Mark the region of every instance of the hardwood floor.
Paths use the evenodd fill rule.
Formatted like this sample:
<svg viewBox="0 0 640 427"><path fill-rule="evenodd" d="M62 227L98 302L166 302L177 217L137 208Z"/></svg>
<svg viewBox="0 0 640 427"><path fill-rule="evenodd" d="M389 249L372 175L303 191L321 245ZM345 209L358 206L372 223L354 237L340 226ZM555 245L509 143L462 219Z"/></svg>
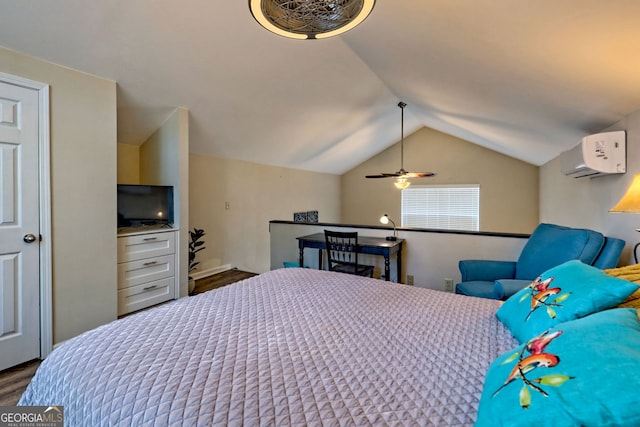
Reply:
<svg viewBox="0 0 640 427"><path fill-rule="evenodd" d="M35 360L0 372L0 406L15 406L40 364L41 360ZM203 293L209 290L218 288L257 275L254 273L234 269L204 278L196 281L196 286L193 294Z"/></svg>
<svg viewBox="0 0 640 427"><path fill-rule="evenodd" d="M216 274L196 281L196 285L192 295L194 295L225 286L232 283L252 277L257 274L236 269L226 271Z"/></svg>
<svg viewBox="0 0 640 427"><path fill-rule="evenodd" d="M15 406L42 361L36 360L0 372L0 406Z"/></svg>

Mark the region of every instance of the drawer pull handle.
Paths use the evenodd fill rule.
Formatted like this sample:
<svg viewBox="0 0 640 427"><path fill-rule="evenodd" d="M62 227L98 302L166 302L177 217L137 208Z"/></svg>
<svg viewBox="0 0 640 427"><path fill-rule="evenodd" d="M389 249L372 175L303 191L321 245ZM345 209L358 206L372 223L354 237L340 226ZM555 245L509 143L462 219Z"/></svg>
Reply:
<svg viewBox="0 0 640 427"><path fill-rule="evenodd" d="M143 290L148 291L146 290L151 290L157 288L157 285L151 285L153 286L148 286L143 288Z"/></svg>
<svg viewBox="0 0 640 427"><path fill-rule="evenodd" d="M157 237L148 237L143 239L145 241L154 241L158 239Z"/></svg>
<svg viewBox="0 0 640 427"><path fill-rule="evenodd" d="M147 262L143 263L143 266L150 266L154 265L158 263L157 261L149 261L151 262Z"/></svg>

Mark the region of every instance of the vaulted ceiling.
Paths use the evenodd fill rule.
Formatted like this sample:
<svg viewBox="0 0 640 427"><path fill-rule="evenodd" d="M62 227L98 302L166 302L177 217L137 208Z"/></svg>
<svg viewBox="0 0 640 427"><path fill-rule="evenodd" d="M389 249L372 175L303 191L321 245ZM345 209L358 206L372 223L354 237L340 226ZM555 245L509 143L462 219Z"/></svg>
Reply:
<svg viewBox="0 0 640 427"><path fill-rule="evenodd" d="M296 41L273 35L258 25L249 12L247 0L107 0L0 0L0 46L118 82L118 143L141 144L178 105L190 110L190 152L322 172L341 174L400 140L400 112L396 105L401 100L409 104L405 111L405 135L425 125L539 166L578 142L582 136L602 130L640 107L640 0L540 0L527 2L508 0L379 0L367 21L344 35L324 40ZM407 168L420 169L416 159L406 159Z"/></svg>

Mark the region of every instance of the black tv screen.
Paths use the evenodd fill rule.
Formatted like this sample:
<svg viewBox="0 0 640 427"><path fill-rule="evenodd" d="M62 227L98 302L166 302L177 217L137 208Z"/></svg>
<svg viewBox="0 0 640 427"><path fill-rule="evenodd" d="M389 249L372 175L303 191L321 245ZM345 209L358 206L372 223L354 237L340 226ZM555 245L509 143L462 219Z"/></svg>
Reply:
<svg viewBox="0 0 640 427"><path fill-rule="evenodd" d="M174 220L173 215L173 186L147 185L125 185L119 184L117 187L117 204L118 228L133 227L138 227L158 225L172 225Z"/></svg>

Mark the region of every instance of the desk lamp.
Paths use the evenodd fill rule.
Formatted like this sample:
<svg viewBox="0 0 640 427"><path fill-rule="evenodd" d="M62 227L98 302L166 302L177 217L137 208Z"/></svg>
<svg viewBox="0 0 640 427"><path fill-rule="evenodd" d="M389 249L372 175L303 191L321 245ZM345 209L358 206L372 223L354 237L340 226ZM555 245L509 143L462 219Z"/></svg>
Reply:
<svg viewBox="0 0 640 427"><path fill-rule="evenodd" d="M390 221L393 225L393 234L392 236L388 236L387 235L386 240L391 241L395 241L397 240L396 233L396 224L389 218L388 214L384 214L380 219L380 223L387 225Z"/></svg>
<svg viewBox="0 0 640 427"><path fill-rule="evenodd" d="M625 194L615 206L608 211L610 212L633 213L640 213L640 174L636 174L630 186ZM638 262L637 250L640 245L640 242L634 246L633 252L635 261L637 264ZM640 228L635 230L640 232Z"/></svg>

